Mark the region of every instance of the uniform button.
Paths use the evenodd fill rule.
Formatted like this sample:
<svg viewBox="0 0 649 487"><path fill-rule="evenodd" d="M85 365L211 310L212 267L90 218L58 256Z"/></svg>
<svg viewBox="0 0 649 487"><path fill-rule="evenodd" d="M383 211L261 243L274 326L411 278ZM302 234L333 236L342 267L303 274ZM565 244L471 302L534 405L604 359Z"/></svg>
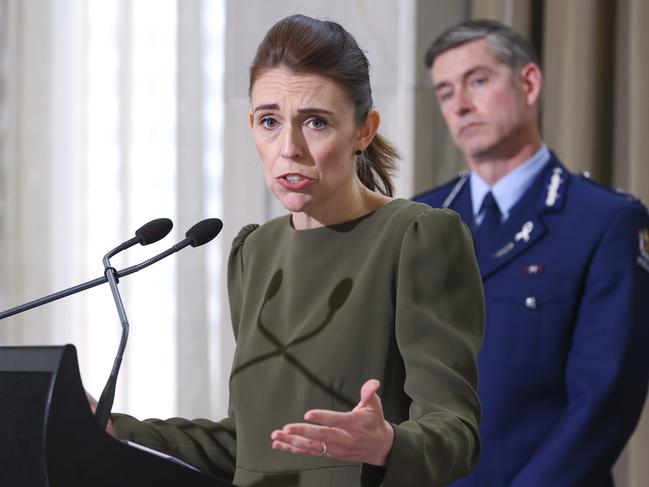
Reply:
<svg viewBox="0 0 649 487"><path fill-rule="evenodd" d="M525 298L525 306L530 309L535 309L537 304L536 302L536 298L532 296Z"/></svg>

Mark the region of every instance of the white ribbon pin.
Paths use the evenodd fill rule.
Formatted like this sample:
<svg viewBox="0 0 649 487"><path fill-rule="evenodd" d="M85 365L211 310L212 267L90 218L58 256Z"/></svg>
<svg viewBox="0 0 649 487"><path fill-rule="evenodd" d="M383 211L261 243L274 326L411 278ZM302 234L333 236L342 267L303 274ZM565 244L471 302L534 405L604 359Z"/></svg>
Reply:
<svg viewBox="0 0 649 487"><path fill-rule="evenodd" d="M533 232L534 226L533 222L529 221L523 225L523 226L519 232L515 235L515 241L518 241L522 240L525 242L529 241L532 230Z"/></svg>

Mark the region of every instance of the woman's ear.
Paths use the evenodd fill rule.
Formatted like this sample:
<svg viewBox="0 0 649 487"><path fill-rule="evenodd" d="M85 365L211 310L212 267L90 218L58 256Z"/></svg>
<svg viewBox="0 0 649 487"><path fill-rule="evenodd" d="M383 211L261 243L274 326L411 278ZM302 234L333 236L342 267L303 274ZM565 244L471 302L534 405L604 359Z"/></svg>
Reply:
<svg viewBox="0 0 649 487"><path fill-rule="evenodd" d="M250 128L253 129L254 123L254 116L252 112L249 112L249 114L248 119Z"/></svg>
<svg viewBox="0 0 649 487"><path fill-rule="evenodd" d="M380 123L380 116L377 110L372 109L368 113L366 118L359 128L359 135L357 143L358 148L363 150L367 148L370 144L378 131Z"/></svg>

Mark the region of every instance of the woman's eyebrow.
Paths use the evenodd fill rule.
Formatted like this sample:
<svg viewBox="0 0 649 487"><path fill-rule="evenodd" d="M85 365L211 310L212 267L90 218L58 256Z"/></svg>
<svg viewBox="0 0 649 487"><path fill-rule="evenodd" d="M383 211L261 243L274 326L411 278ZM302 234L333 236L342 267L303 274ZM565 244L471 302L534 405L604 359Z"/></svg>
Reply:
<svg viewBox="0 0 649 487"><path fill-rule="evenodd" d="M254 107L253 113L255 113L260 110L277 110L279 109L279 105L272 103L270 104L264 104L260 105L255 108Z"/></svg>
<svg viewBox="0 0 649 487"><path fill-rule="evenodd" d="M334 115L334 112L326 109L314 107L313 108L307 107L308 108L303 108L297 109L298 113L319 113L331 115Z"/></svg>

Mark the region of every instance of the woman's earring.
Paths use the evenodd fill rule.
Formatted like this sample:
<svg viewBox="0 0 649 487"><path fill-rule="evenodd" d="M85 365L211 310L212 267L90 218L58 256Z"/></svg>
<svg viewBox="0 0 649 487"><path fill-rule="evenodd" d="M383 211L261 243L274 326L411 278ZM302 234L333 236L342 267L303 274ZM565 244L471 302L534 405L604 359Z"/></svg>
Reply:
<svg viewBox="0 0 649 487"><path fill-rule="evenodd" d="M362 154L363 150L362 149L358 149L355 151L355 155L358 156L360 156Z"/></svg>

